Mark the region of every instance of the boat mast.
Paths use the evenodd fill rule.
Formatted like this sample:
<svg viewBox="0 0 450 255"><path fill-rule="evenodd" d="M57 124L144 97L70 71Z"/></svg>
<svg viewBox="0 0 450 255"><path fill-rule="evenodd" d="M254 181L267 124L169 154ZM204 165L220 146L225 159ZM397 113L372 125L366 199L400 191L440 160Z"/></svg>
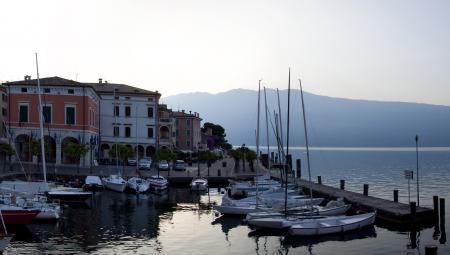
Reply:
<svg viewBox="0 0 450 255"><path fill-rule="evenodd" d="M269 133L268 116L268 111L267 100L266 93L266 89L264 86L265 107L265 114L266 126L266 130L267 148L267 164L269 172L270 173L271 166L270 161L270 155L269 138Z"/></svg>
<svg viewBox="0 0 450 255"><path fill-rule="evenodd" d="M277 87L278 108L278 114L280 130L280 138L281 150L285 151L284 150L283 143L283 133L282 120L281 109L280 102L279 91ZM281 154L280 155L281 157Z"/></svg>
<svg viewBox="0 0 450 255"><path fill-rule="evenodd" d="M114 123L114 128L115 130L115 125L117 125L117 115L115 110L116 108L116 90L114 87L113 93L113 97L114 97L113 101ZM118 172L118 175L121 176L118 164L118 156L119 158L118 151L117 136L115 136L115 148L116 164L116 168ZM113 131L114 133L114 130Z"/></svg>
<svg viewBox="0 0 450 255"><path fill-rule="evenodd" d="M287 216L287 192L288 176L288 172L286 168L287 167L289 168L288 162L289 150L289 144L290 124L290 69L289 67L288 84L288 97L287 116L287 132L286 151L285 162L284 166L285 172L285 216Z"/></svg>
<svg viewBox="0 0 450 255"><path fill-rule="evenodd" d="M43 124L43 109L41 97L41 92L39 74L37 53L35 53L36 64L37 78L38 95L39 105L39 111L38 109L39 114L39 118L40 138L42 164L43 168L44 182L47 183L46 172L45 148L44 143Z"/></svg>
<svg viewBox="0 0 450 255"><path fill-rule="evenodd" d="M304 104L303 90L302 89L301 79L299 79L299 83L301 96L302 109L303 115L304 131L305 137L306 150L307 154L307 161L308 175L309 181L310 197L312 201L312 196L311 177L310 164L309 147L307 131L306 120L306 116ZM311 205L312 208L312 203L310 203Z"/></svg>
<svg viewBox="0 0 450 255"><path fill-rule="evenodd" d="M261 80L259 80L258 85L258 96L257 115L257 121L256 140L256 162L257 160L256 169L256 208L258 208L258 197L259 193L258 182L258 178L259 158L259 142L260 122L260 90Z"/></svg>
<svg viewBox="0 0 450 255"><path fill-rule="evenodd" d="M138 171L139 167L139 163L138 165L139 159L139 151L138 134L138 115L137 117L138 111L138 107L136 103L135 112L135 118L136 126L135 130L136 142L136 171Z"/></svg>

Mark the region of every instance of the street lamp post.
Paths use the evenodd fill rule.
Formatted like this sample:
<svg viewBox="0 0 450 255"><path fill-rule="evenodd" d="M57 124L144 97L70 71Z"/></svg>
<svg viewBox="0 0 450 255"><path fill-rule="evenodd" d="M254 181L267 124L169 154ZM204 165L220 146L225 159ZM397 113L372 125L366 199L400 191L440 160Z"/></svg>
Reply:
<svg viewBox="0 0 450 255"><path fill-rule="evenodd" d="M419 197L419 167L418 150L418 135L415 136L416 150L416 173L417 189L417 206L420 206Z"/></svg>
<svg viewBox="0 0 450 255"><path fill-rule="evenodd" d="M245 144L242 144L241 150L242 154L243 166L243 172L245 172Z"/></svg>

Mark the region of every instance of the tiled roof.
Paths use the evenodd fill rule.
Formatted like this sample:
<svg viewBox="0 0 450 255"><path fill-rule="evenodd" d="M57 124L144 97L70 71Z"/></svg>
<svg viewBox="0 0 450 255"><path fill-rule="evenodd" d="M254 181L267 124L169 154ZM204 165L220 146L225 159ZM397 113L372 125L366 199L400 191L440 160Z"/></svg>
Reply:
<svg viewBox="0 0 450 255"><path fill-rule="evenodd" d="M91 86L100 94L110 94L114 93L115 88L116 89L116 93L135 94L156 95L159 97L161 95L156 91L152 91L146 90L139 88L123 84L109 83L104 82L102 83L84 83Z"/></svg>
<svg viewBox="0 0 450 255"><path fill-rule="evenodd" d="M40 78L40 85L43 86L79 86L83 87L88 85L75 81L66 79L56 76L52 77ZM28 79L26 80L8 82L2 83L5 85L26 85L37 86L37 79Z"/></svg>

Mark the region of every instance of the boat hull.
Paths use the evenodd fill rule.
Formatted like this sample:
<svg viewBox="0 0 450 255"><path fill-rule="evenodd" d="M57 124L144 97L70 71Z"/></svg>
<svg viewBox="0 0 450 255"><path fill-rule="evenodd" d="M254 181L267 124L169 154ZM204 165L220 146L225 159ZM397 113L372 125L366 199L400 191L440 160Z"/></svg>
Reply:
<svg viewBox="0 0 450 255"><path fill-rule="evenodd" d="M316 222L308 222L304 224L296 224L291 226L288 233L291 235L300 236L313 236L331 234L341 233L353 230L360 229L367 226L374 224L376 213L368 213L366 214L350 216L347 216L330 220L323 220Z"/></svg>
<svg viewBox="0 0 450 255"><path fill-rule="evenodd" d="M33 220L40 212L39 210L4 210L2 209L1 211L5 224L10 225L24 225L31 224Z"/></svg>
<svg viewBox="0 0 450 255"><path fill-rule="evenodd" d="M74 192L66 191L68 192L60 191L51 191L46 193L47 196L49 200L58 200L62 202L71 203L75 203L84 202L88 199L92 197L92 193L88 192Z"/></svg>
<svg viewBox="0 0 450 255"><path fill-rule="evenodd" d="M247 206L243 205L244 206L228 206L216 205L212 207L217 211L222 214L231 215L237 215L244 216L248 214L249 213L260 212L264 210L260 208L256 208L256 207L251 205Z"/></svg>

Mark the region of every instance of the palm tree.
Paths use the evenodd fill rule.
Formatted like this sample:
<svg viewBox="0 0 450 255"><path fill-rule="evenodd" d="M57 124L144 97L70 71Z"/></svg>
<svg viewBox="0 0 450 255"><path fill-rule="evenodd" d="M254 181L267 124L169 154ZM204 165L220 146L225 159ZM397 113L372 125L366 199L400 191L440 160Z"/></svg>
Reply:
<svg viewBox="0 0 450 255"><path fill-rule="evenodd" d="M242 157L242 153L240 149L231 149L230 151L230 155L232 156L235 161L235 170L236 170L240 169L239 164L239 162Z"/></svg>

